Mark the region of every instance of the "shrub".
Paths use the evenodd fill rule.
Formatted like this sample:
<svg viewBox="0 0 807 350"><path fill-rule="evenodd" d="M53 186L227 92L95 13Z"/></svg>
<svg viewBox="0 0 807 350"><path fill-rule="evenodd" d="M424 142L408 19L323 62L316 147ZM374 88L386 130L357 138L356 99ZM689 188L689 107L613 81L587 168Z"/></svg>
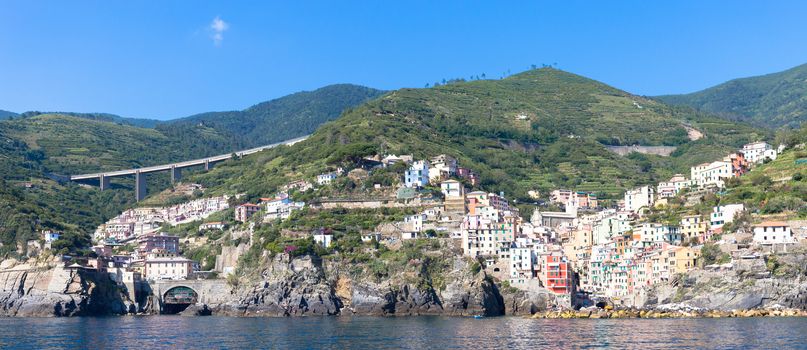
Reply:
<svg viewBox="0 0 807 350"><path fill-rule="evenodd" d="M475 275L479 273L481 270L481 265L479 262L473 261L475 262L471 263L470 268L471 273Z"/></svg>
<svg viewBox="0 0 807 350"><path fill-rule="evenodd" d="M703 266L711 265L717 263L722 253L719 247L714 244L708 243L703 245L701 249L701 259Z"/></svg>
<svg viewBox="0 0 807 350"><path fill-rule="evenodd" d="M799 210L804 202L800 198L789 196L782 196L769 199L767 203L760 209L763 214L769 214L780 213L786 211L792 211Z"/></svg>

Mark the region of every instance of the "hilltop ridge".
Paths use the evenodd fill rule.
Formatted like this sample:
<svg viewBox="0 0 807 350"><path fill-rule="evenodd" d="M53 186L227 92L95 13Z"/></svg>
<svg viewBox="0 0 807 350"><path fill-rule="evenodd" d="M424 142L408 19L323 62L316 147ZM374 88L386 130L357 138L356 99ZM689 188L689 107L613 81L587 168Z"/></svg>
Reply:
<svg viewBox="0 0 807 350"><path fill-rule="evenodd" d="M426 89L400 89L347 111L339 118L322 126L307 140L291 147L275 150L222 167L197 178L209 185L255 192L269 192L282 181L301 176L313 176L334 164L334 156L364 148L380 153L411 154L420 157L446 153L481 173L485 189L510 193L519 200L530 201L527 191L564 187L596 192L606 197L619 195L623 189L642 183L649 183L687 169L693 164L718 157L748 141L767 136L765 132L702 114L687 108L676 108L628 93L581 76L551 68L545 68L522 73L500 80L483 80L454 83ZM636 145L668 145L677 147L670 157L636 154L623 157L608 151L603 145ZM695 128L704 135L698 141L690 139L686 128Z"/></svg>
<svg viewBox="0 0 807 350"><path fill-rule="evenodd" d="M758 126L771 128L786 127L796 128L807 119L807 63L781 72L732 80L703 90L687 94L657 96L656 99L674 105L685 105L718 115L730 120L748 122Z"/></svg>

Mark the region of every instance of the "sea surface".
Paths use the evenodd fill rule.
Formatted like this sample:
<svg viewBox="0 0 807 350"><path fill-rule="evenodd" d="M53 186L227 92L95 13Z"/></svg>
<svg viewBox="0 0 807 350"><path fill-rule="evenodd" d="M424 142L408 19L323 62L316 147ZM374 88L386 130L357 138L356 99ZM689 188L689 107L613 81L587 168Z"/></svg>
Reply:
<svg viewBox="0 0 807 350"><path fill-rule="evenodd" d="M251 318L159 316L143 317L73 318L0 318L0 349L229 349L251 348L270 349L374 349L378 348L437 349L565 349L588 348L640 349L748 349L752 348L773 349L807 348L807 318L649 319L532 320L514 317L484 318L411 317L389 318L362 317Z"/></svg>

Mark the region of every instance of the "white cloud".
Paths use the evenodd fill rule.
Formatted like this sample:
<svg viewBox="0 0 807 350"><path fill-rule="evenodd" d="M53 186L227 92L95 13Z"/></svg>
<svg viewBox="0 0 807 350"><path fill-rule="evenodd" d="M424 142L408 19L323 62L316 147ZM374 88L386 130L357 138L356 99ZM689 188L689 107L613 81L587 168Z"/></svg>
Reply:
<svg viewBox="0 0 807 350"><path fill-rule="evenodd" d="M218 46L222 43L223 39L223 33L228 29L229 25L228 23L224 21L218 16L211 21L210 27L211 33L211 37L215 45Z"/></svg>

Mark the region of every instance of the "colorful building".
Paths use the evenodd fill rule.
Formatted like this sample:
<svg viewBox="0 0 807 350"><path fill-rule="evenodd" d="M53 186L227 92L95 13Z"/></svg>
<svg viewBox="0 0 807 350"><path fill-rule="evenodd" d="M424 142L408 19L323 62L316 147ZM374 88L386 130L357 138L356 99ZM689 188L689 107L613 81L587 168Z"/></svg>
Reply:
<svg viewBox="0 0 807 350"><path fill-rule="evenodd" d="M235 220L241 222L246 222L250 217L256 213L261 210L261 206L256 204L246 203L241 205L240 205L235 208Z"/></svg>

